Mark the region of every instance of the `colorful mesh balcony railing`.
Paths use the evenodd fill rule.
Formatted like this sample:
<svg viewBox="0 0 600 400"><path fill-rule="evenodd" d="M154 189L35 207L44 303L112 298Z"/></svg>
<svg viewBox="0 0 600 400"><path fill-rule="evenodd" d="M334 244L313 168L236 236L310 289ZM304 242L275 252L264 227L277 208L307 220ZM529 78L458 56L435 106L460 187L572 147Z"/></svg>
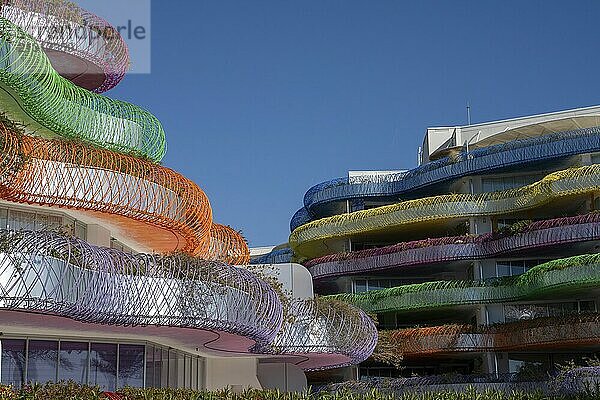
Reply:
<svg viewBox="0 0 600 400"><path fill-rule="evenodd" d="M452 307L518 301L537 298L541 296L580 291L598 287L600 283L600 254L591 254L556 260L536 266L522 275L481 282L465 281L439 281L408 285L358 294L340 294L327 297L348 302L357 306L369 313L439 311Z"/></svg>
<svg viewBox="0 0 600 400"><path fill-rule="evenodd" d="M132 237L155 251L162 252L182 251L209 259L216 259L235 264L246 264L249 260L248 247L241 235L231 228L213 224L209 200L204 193L196 184L172 170L153 163L122 154L87 146L80 142L44 139L26 136L12 130L0 123L0 151L4 159L0 166L0 198L14 202L63 207L104 214L104 218L117 224Z"/></svg>
<svg viewBox="0 0 600 400"><path fill-rule="evenodd" d="M51 314L91 323L139 326L149 325L194 328L220 331L249 337L261 344L269 344L279 330L282 320L282 307L277 294L271 287L248 271L221 263L180 256L161 256L146 254L130 255L117 250L93 246L84 241L50 232L11 232L0 230L0 309L31 311Z"/></svg>
<svg viewBox="0 0 600 400"><path fill-rule="evenodd" d="M117 153L90 147L80 142L42 139L22 135L11 131L5 126L0 126L1 153L8 160L15 160L16 164L6 165L0 173L0 197L10 201L71 208L111 214L146 223L175 232L174 240L165 246L181 246L170 248L152 241L152 235L148 235L150 247L162 252L174 251L180 249L188 252L207 251L209 234L212 223L212 213L208 199L198 186L172 170L153 163Z"/></svg>
<svg viewBox="0 0 600 400"><path fill-rule="evenodd" d="M22 123L37 134L53 137L57 136L84 141L89 144L119 152L128 153L158 162L163 158L166 148L164 131L159 121L150 113L134 105L95 94L77 86L59 75L53 68L44 52L36 40L8 20L0 17L0 89L2 89L3 109L11 120Z"/></svg>
<svg viewBox="0 0 600 400"><path fill-rule="evenodd" d="M315 215L312 210L322 204L343 200L397 196L410 191L443 182L448 182L464 176L487 173L498 169L541 161L548 161L573 155L600 151L600 127L596 127L545 135L530 139L515 141L462 153L455 157L448 157L428 163L404 173L389 175L378 175L356 178L340 178L319 184L308 190L304 199L304 207L295 214L291 222L291 231L311 221Z"/></svg>
<svg viewBox="0 0 600 400"><path fill-rule="evenodd" d="M275 249L268 253L255 258L251 259L250 263L255 265L268 264L275 264L288 263L292 262L293 252L289 247L279 249Z"/></svg>
<svg viewBox="0 0 600 400"><path fill-rule="evenodd" d="M243 236L231 227L218 224L212 224L210 231L210 245L208 254L205 258L212 260L218 260L229 264L240 265L248 264L250 259L249 248Z"/></svg>
<svg viewBox="0 0 600 400"><path fill-rule="evenodd" d="M499 192L476 194L451 194L406 201L391 205L321 219L305 225L292 232L289 241L291 247L297 255L308 258L316 258L332 251L324 244L324 240L351 238L354 234L381 233L416 224L474 216L488 216L532 209L559 198L596 191L600 188L600 164L583 167L569 169L550 174L541 180L525 187Z"/></svg>
<svg viewBox="0 0 600 400"><path fill-rule="evenodd" d="M1 0L0 5L0 16L9 20L34 38L50 57L67 58L53 64L56 67L63 67L68 71L58 71L79 84L86 83L84 87L97 93L104 92L114 87L123 79L130 65L129 51L125 42L116 29L103 19L82 9L73 3L65 0Z"/></svg>
<svg viewBox="0 0 600 400"><path fill-rule="evenodd" d="M418 266L462 260L485 259L518 252L522 250L533 250L563 244L594 240L600 240L600 212L591 214L534 222L525 227L522 231L512 235L492 233L477 236L469 235L428 239L400 243L395 245L361 251L341 253L326 256L308 261L305 265L310 271L314 279L318 280L323 278Z"/></svg>
<svg viewBox="0 0 600 400"><path fill-rule="evenodd" d="M544 349L559 349L564 348L573 349L577 347L596 346L600 343L600 314L593 313L558 317L547 317L524 320L475 328L469 325L449 325L388 331L380 337L380 341L373 355L373 359L384 361L389 357L388 353L392 352L405 357L428 357L434 355L444 355L461 352L488 352L525 351L533 348L537 350Z"/></svg>
<svg viewBox="0 0 600 400"><path fill-rule="evenodd" d="M227 351L242 353L256 352L301 359L297 364L304 369L320 369L340 367L364 361L373 351L377 338L377 331L371 319L361 310L337 301L293 300L283 324L283 309L279 295L273 288L246 269L180 255L162 256L147 254L131 255L118 250L93 246L82 240L47 231L29 232L15 232L0 230L0 310L33 312L68 318L89 323L125 326L150 326L184 328L193 328L211 333L205 346L208 350ZM211 344L214 340L214 331L249 337L257 343L251 348L224 348Z"/></svg>
<svg viewBox="0 0 600 400"><path fill-rule="evenodd" d="M372 320L362 311L339 301L319 299L315 300L295 300L291 302L290 311L293 319L284 322L281 330L266 352L277 354L294 355L306 360L296 364L306 370L313 370L324 369L320 366L325 364L329 368L337 368L357 364L365 360L373 351L377 342L377 330Z"/></svg>

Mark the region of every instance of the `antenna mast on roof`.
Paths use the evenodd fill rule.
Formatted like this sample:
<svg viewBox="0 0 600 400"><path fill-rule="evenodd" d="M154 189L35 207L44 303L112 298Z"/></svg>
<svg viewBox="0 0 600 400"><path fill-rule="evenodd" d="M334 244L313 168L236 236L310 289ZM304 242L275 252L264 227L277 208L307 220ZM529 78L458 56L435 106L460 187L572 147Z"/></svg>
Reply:
<svg viewBox="0 0 600 400"><path fill-rule="evenodd" d="M469 102L467 102L466 111L467 109L467 122L470 127L471 124L471 107Z"/></svg>

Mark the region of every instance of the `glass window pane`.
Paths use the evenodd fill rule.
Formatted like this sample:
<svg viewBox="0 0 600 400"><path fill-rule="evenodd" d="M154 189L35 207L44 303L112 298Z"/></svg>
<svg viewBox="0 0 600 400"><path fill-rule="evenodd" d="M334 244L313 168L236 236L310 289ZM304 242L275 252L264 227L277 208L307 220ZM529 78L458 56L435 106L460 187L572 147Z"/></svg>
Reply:
<svg viewBox="0 0 600 400"><path fill-rule="evenodd" d="M145 383L144 387L154 387L154 347L150 346L146 346L146 364Z"/></svg>
<svg viewBox="0 0 600 400"><path fill-rule="evenodd" d="M144 361L145 355L144 346L138 345L127 345L121 344L119 347L119 386L120 388L128 386L131 387L143 387Z"/></svg>
<svg viewBox="0 0 600 400"><path fill-rule="evenodd" d="M578 303L576 302L566 302L568 303L563 303L562 307L563 313L563 315L569 315L574 314L578 312Z"/></svg>
<svg viewBox="0 0 600 400"><path fill-rule="evenodd" d="M509 276L511 275L511 270L510 263L497 263L496 268L497 266L497 275L498 277Z"/></svg>
<svg viewBox="0 0 600 400"><path fill-rule="evenodd" d="M192 357L191 361L191 388L197 391L198 387L198 362L197 357Z"/></svg>
<svg viewBox="0 0 600 400"><path fill-rule="evenodd" d="M168 382L169 364L169 360L168 351L164 349L162 350L161 379L161 387L168 387Z"/></svg>
<svg viewBox="0 0 600 400"><path fill-rule="evenodd" d="M595 302L593 301L580 301L579 305L581 313L582 312L594 312L596 311Z"/></svg>
<svg viewBox="0 0 600 400"><path fill-rule="evenodd" d="M371 291L379 290L387 288L386 287L386 281L384 280L369 280L368 290Z"/></svg>
<svg viewBox="0 0 600 400"><path fill-rule="evenodd" d="M185 362L184 355L180 353L177 353L177 363L178 367L177 384L177 388L181 388L185 387Z"/></svg>
<svg viewBox="0 0 600 400"><path fill-rule="evenodd" d="M30 340L28 347L28 357L27 378L28 382L44 383L52 381L56 381L57 375L58 349L58 341L46 341Z"/></svg>
<svg viewBox="0 0 600 400"><path fill-rule="evenodd" d="M62 217L53 215L45 214L41 214L37 213L36 216L36 230L56 230L60 228L62 224Z"/></svg>
<svg viewBox="0 0 600 400"><path fill-rule="evenodd" d="M31 231L35 230L35 213L19 211L14 210L10 210L9 217L9 221L10 229L16 230Z"/></svg>
<svg viewBox="0 0 600 400"><path fill-rule="evenodd" d="M205 388L205 359L199 357L198 360L198 369L197 373L198 379L198 389L200 390L204 388Z"/></svg>
<svg viewBox="0 0 600 400"><path fill-rule="evenodd" d="M117 344L111 344L91 343L90 364L90 378L89 380L91 385L98 385L103 391L116 391L116 385Z"/></svg>
<svg viewBox="0 0 600 400"><path fill-rule="evenodd" d="M161 386L162 356L162 352L161 348L154 347L154 352L154 387L160 388Z"/></svg>
<svg viewBox="0 0 600 400"><path fill-rule="evenodd" d="M88 365L88 343L82 342L71 342L61 341L60 346L59 373L58 380L62 380L66 381L71 380L77 383L83 384L87 383Z"/></svg>
<svg viewBox="0 0 600 400"><path fill-rule="evenodd" d="M482 179L482 191L485 192L493 192L494 190L493 182L489 179Z"/></svg>
<svg viewBox="0 0 600 400"><path fill-rule="evenodd" d="M190 356L186 355L184 359L185 363L185 368L184 366L185 374L185 383L184 381L185 388L190 388L191 386L191 360Z"/></svg>
<svg viewBox="0 0 600 400"><path fill-rule="evenodd" d="M169 350L169 369L168 386L172 388L178 388L178 377L179 373L178 368L178 361L177 352L173 350Z"/></svg>
<svg viewBox="0 0 600 400"><path fill-rule="evenodd" d="M85 240L87 239L87 229L86 225L78 221L76 221L75 226L75 236L80 239Z"/></svg>
<svg viewBox="0 0 600 400"><path fill-rule="evenodd" d="M540 264L544 262L543 261L533 260L528 260L526 261L525 262L525 266L527 269L527 270Z"/></svg>
<svg viewBox="0 0 600 400"><path fill-rule="evenodd" d="M513 266L512 269L511 273L514 277L516 275L520 275L524 273L525 273L525 267L521 265L517 265L519 266Z"/></svg>
<svg viewBox="0 0 600 400"><path fill-rule="evenodd" d="M25 374L25 340L10 340L4 339L0 341L1 348L1 374L2 384L8 385L12 385L19 388L24 382Z"/></svg>
<svg viewBox="0 0 600 400"><path fill-rule="evenodd" d="M8 229L8 210L4 208L0 208L0 229Z"/></svg>
<svg viewBox="0 0 600 400"><path fill-rule="evenodd" d="M355 293L359 293L366 292L367 290L366 281L364 280L359 280L355 281Z"/></svg>

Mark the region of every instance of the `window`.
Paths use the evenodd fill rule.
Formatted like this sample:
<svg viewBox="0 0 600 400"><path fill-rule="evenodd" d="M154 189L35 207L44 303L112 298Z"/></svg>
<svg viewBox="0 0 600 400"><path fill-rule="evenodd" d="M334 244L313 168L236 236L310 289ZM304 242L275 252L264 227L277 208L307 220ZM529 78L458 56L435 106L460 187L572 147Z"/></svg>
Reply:
<svg viewBox="0 0 600 400"><path fill-rule="evenodd" d="M378 278L358 279L353 282L353 287L354 293L360 293L372 291L385 289L409 284L420 283L427 281L426 278L418 278L404 279L397 279Z"/></svg>
<svg viewBox="0 0 600 400"><path fill-rule="evenodd" d="M579 312L583 313L587 313L596 312L596 305L595 301L579 301Z"/></svg>
<svg viewBox="0 0 600 400"><path fill-rule="evenodd" d="M7 229L9 228L8 223L8 209L2 208L0 208L0 229Z"/></svg>
<svg viewBox="0 0 600 400"><path fill-rule="evenodd" d="M120 344L119 347L119 371L118 378L119 378L118 385L120 389L126 386L133 387L144 387L144 364L145 350L144 346Z"/></svg>
<svg viewBox="0 0 600 400"><path fill-rule="evenodd" d="M202 358L198 357L197 360L198 362L197 371L196 375L198 379L197 384L197 389L201 389L205 387L205 366L206 362L205 358Z"/></svg>
<svg viewBox="0 0 600 400"><path fill-rule="evenodd" d="M162 349L155 347L154 350L154 387L160 388L161 387L162 355Z"/></svg>
<svg viewBox="0 0 600 400"><path fill-rule="evenodd" d="M508 176L506 177L484 178L482 180L482 192L486 193L489 192L503 191L507 190L521 187L526 186L539 180L544 176L540 174L536 174L534 175Z"/></svg>
<svg viewBox="0 0 600 400"><path fill-rule="evenodd" d="M0 341L1 351L1 374L2 384L19 387L25 382L25 373L26 359L25 354L26 344L26 340L14 340L4 339Z"/></svg>
<svg viewBox="0 0 600 400"><path fill-rule="evenodd" d="M532 268L543 263L547 262L547 260L535 259L537 260L524 260L496 261L496 276L499 277L520 275L523 274Z"/></svg>
<svg viewBox="0 0 600 400"><path fill-rule="evenodd" d="M36 219L35 230L59 230L61 227L64 219L60 216L45 214L36 214Z"/></svg>
<svg viewBox="0 0 600 400"><path fill-rule="evenodd" d="M520 221L522 221L518 219L505 218L501 218L497 220L497 229L500 230L506 227L509 227L514 224Z"/></svg>
<svg viewBox="0 0 600 400"><path fill-rule="evenodd" d="M85 342L76 342L60 341L59 375L57 379L66 381L70 380L82 384L87 383L88 369L88 357L89 343Z"/></svg>
<svg viewBox="0 0 600 400"><path fill-rule="evenodd" d="M58 353L58 341L50 341L30 340L28 344L27 382L43 383L56 381L57 377Z"/></svg>
<svg viewBox="0 0 600 400"><path fill-rule="evenodd" d="M556 303L513 305L504 305L505 322L511 322L520 320L547 317L558 317L572 315L580 313L596 312L596 306L594 301L584 300L586 301L575 301Z"/></svg>
<svg viewBox="0 0 600 400"><path fill-rule="evenodd" d="M111 238L111 248L117 250L124 252L128 254L134 254L134 251L129 247L125 245L121 242L114 238Z"/></svg>
<svg viewBox="0 0 600 400"><path fill-rule="evenodd" d="M548 354L531 354L525 353L523 354L516 353L508 355L509 361L509 373L519 374L525 377L535 377L545 373L545 372L550 370L550 358Z"/></svg>
<svg viewBox="0 0 600 400"><path fill-rule="evenodd" d="M89 382L92 386L97 385L104 391L116 391L117 352L117 344L110 344L92 343L90 354L90 373Z"/></svg>
<svg viewBox="0 0 600 400"><path fill-rule="evenodd" d="M146 346L146 370L145 374L146 378L145 387L155 387L154 380L154 346Z"/></svg>
<svg viewBox="0 0 600 400"><path fill-rule="evenodd" d="M355 281L354 282L354 293L360 293L367 292L367 285L366 280L357 280Z"/></svg>
<svg viewBox="0 0 600 400"><path fill-rule="evenodd" d="M185 359L185 369L184 367L185 373L185 378L184 387L189 388L191 388L191 363L192 359L190 356L186 355L184 361Z"/></svg>
<svg viewBox="0 0 600 400"><path fill-rule="evenodd" d="M84 223L75 220L65 215L55 214L36 211L8 208L0 208L0 229L9 229L18 231L22 230L27 231L52 230L56 231L66 226L69 227L73 234L78 237L85 240L87 237L87 227Z"/></svg>
<svg viewBox="0 0 600 400"><path fill-rule="evenodd" d="M191 369L191 389L198 390L198 367L199 359L196 357L192 356Z"/></svg>
<svg viewBox="0 0 600 400"><path fill-rule="evenodd" d="M162 359L161 368L161 387L165 388L168 387L168 383L169 363L169 359L168 350L164 349L161 349L161 361Z"/></svg>
<svg viewBox="0 0 600 400"><path fill-rule="evenodd" d="M87 227L86 225L79 221L75 221L75 226L74 233L75 237L80 238L78 239L86 240L87 238Z"/></svg>
<svg viewBox="0 0 600 400"><path fill-rule="evenodd" d="M81 342L71 341L20 339L2 339L0 343L1 384L18 387L27 382L43 383L53 381L73 381L80 384L98 385L103 391L115 391L126 386L135 387L166 387L168 383L171 387L178 388L203 387L204 358L189 354L150 345Z"/></svg>
<svg viewBox="0 0 600 400"><path fill-rule="evenodd" d="M35 213L22 211L10 210L9 215L9 223L10 229L22 231L31 231L35 230L35 223L36 219L35 217Z"/></svg>
<svg viewBox="0 0 600 400"><path fill-rule="evenodd" d="M168 366L169 370L168 381L168 387L173 387L171 388L177 387L178 378L180 373L178 370L178 355L177 351L173 350L168 350Z"/></svg>

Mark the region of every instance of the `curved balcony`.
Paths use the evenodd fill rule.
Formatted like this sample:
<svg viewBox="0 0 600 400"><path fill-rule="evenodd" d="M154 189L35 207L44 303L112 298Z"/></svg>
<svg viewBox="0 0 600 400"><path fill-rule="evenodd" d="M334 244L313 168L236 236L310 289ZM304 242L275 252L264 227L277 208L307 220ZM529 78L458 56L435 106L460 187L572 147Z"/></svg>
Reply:
<svg viewBox="0 0 600 400"><path fill-rule="evenodd" d="M217 224L212 224L210 231L210 244L208 253L204 258L211 260L218 260L229 264L238 265L248 264L250 259L250 252L246 240L239 232L228 226Z"/></svg>
<svg viewBox="0 0 600 400"><path fill-rule="evenodd" d="M384 233L388 231L396 231L414 225L475 216L489 216L532 209L557 199L596 191L600 186L600 164L584 167L567 169L548 175L536 183L516 189L498 192L475 194L451 194L406 201L391 205L321 219L305 225L292 232L289 241L291 247L297 255L307 258L313 258L325 255L331 251L323 241L331 239L347 239L359 234Z"/></svg>
<svg viewBox="0 0 600 400"><path fill-rule="evenodd" d="M359 294L342 294L327 297L337 299L356 305L368 313L440 311L453 307L510 302L540 298L567 292L575 292L598 287L600 283L600 254L591 254L572 257L553 261L536 266L522 275L502 278L488 281L444 281L430 282L402 286Z"/></svg>
<svg viewBox="0 0 600 400"><path fill-rule="evenodd" d="M539 249L564 244L595 240L600 240L600 214L594 213L586 215L553 219L531 223L520 232L512 235L490 233L478 236L469 235L419 240L373 249L335 254L311 260L305 264L316 281L325 278L402 268L421 266L463 260L470 260L490 258L511 254L523 250Z"/></svg>
<svg viewBox="0 0 600 400"><path fill-rule="evenodd" d="M577 347L596 346L600 343L600 314L593 313L560 317L549 317L518 321L476 328L469 325L449 325L388 331L381 335L380 342L373 355L373 359L384 361L391 353L411 358L428 357L435 355L445 355L462 352L486 352L525 351L531 349L559 349L564 348L573 349Z"/></svg>
<svg viewBox="0 0 600 400"><path fill-rule="evenodd" d="M185 256L161 256L146 254L131 255L117 250L93 246L84 241L52 232L13 232L0 230L0 312L13 317L20 312L53 330L56 326L73 327L68 320L121 328L129 332L162 337L174 337L195 345L212 354L230 353L241 356L255 354L269 355L293 362L307 370L332 368L359 363L371 355L377 340L377 331L371 319L361 310L337 301L296 300L291 302L283 325L283 307L278 293L264 281L245 269Z"/></svg>
<svg viewBox="0 0 600 400"><path fill-rule="evenodd" d="M250 260L251 264L259 265L266 264L277 264L288 263L292 262L293 254L292 250L288 247L274 249L268 253L255 258L256 259Z"/></svg>
<svg viewBox="0 0 600 400"><path fill-rule="evenodd" d="M105 150L97 149L76 141L51 140L26 136L0 124L0 153L2 157L0 164L0 198L14 202L66 208L84 211L114 224L137 241L157 252L163 253L180 251L207 258L218 258L244 265L250 259L247 245L241 236L230 228L213 226L211 205L205 194L196 184L170 169L129 156Z"/></svg>
<svg viewBox="0 0 600 400"><path fill-rule="evenodd" d="M339 301L315 300L293 300L290 305L290 319L284 320L281 330L269 347L263 351L273 354L298 357L302 360L294 363L305 370L316 370L342 367L357 364L367 359L373 351L377 342L377 330L372 320L362 311Z"/></svg>
<svg viewBox="0 0 600 400"><path fill-rule="evenodd" d="M0 5L0 16L9 20L35 39L41 46L57 72L77 85L97 93L108 91L117 85L124 77L129 68L130 62L129 52L126 43L116 29L103 19L87 11L68 1L38 0L1 0Z"/></svg>
<svg viewBox="0 0 600 400"><path fill-rule="evenodd" d="M178 332L183 336L191 336L194 343L202 344L207 351L230 351L246 353L253 344L265 345L271 342L279 330L282 320L282 307L277 294L269 285L248 271L223 264L182 256L159 256L147 254L130 255L116 250L97 247L75 238L69 238L50 232L16 232L0 231L0 310L46 315L50 324L55 316L89 323L133 327L153 333L165 332L177 335L173 328L193 328L191 332L184 329ZM162 331L151 327L161 327Z"/></svg>
<svg viewBox="0 0 600 400"><path fill-rule="evenodd" d="M134 105L102 96L81 88L58 74L54 69L38 42L20 28L5 18L0 17L0 90L0 99L3 104L3 110L9 119L23 125L32 134L50 137L59 136L70 139L80 140L91 145L141 157L157 162L162 159L166 150L165 135L159 120L148 112Z"/></svg>
<svg viewBox="0 0 600 400"><path fill-rule="evenodd" d="M578 154L600 151L600 126L546 135L534 138L516 141L460 153L455 156L445 158L425 164L409 171L392 175L377 175L354 178L339 178L316 185L308 190L304 198L304 207L293 216L291 223L291 232L311 221L316 215L314 210L321 205L342 200L361 199L396 196L415 190L443 182L448 182L464 176L486 173L510 166L517 166L540 161L549 161Z"/></svg>

